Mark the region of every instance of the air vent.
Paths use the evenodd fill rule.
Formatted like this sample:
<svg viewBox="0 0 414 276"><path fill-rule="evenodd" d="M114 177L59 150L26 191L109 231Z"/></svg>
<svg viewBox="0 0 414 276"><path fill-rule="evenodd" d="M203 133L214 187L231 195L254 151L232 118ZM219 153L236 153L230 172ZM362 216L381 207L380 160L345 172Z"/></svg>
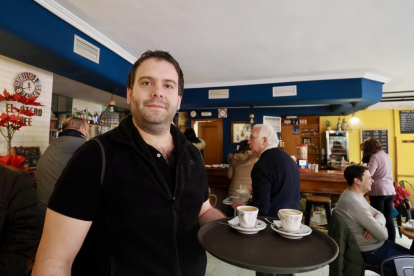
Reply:
<svg viewBox="0 0 414 276"><path fill-rule="evenodd" d="M297 90L295 85L293 86L285 86L273 87L273 97L279 97L292 96L296 96L297 94Z"/></svg>
<svg viewBox="0 0 414 276"><path fill-rule="evenodd" d="M209 99L228 99L229 97L229 89L223 89L219 90L209 90Z"/></svg>
<svg viewBox="0 0 414 276"><path fill-rule="evenodd" d="M76 35L75 34L74 41L74 52L98 64L99 64L100 50L99 48L85 40Z"/></svg>

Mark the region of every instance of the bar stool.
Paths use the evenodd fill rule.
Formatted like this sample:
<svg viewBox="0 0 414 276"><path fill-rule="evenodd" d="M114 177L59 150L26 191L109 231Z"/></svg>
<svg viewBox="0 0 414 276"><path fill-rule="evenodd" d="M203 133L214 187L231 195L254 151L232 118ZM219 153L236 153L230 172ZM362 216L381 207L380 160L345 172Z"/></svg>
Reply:
<svg viewBox="0 0 414 276"><path fill-rule="evenodd" d="M321 206L325 208L326 213L326 217L328 224L329 224L331 216L331 200L329 197L323 196L306 195L306 201L305 220L305 224L309 226L312 208L312 206Z"/></svg>

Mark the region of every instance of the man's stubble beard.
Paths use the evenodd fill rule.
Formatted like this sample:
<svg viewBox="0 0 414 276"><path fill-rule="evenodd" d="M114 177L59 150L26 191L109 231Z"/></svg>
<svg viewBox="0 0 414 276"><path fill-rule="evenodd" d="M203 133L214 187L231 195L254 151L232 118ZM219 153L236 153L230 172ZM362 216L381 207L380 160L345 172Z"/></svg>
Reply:
<svg viewBox="0 0 414 276"><path fill-rule="evenodd" d="M172 122L175 115L177 109L177 105L173 108L166 102L158 99L154 99L143 101L136 101L131 94L131 110L133 118L136 124L145 131L153 135L160 135L170 131L170 126ZM150 103L161 103L165 106L165 110L153 110L145 109L145 105ZM166 110L167 112L163 112Z"/></svg>

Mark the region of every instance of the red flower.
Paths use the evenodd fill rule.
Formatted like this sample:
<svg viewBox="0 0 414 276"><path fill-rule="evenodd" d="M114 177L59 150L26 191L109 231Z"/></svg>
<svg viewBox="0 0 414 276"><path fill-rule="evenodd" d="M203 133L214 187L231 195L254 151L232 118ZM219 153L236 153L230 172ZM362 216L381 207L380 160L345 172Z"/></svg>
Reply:
<svg viewBox="0 0 414 276"><path fill-rule="evenodd" d="M17 101L26 105L39 106L44 106L41 103L37 102L34 101L38 98L34 97L36 96L32 96L28 98L25 96L21 96L21 98Z"/></svg>
<svg viewBox="0 0 414 276"><path fill-rule="evenodd" d="M4 89L3 94L5 96L1 96L0 94L0 102L3 101L8 100L12 100L12 101L14 100L13 97L11 97L9 93L8 93L6 89Z"/></svg>
<svg viewBox="0 0 414 276"><path fill-rule="evenodd" d="M9 116L8 121L13 122L11 123L16 123L22 119L23 119L23 117L17 116L13 114Z"/></svg>
<svg viewBox="0 0 414 276"><path fill-rule="evenodd" d="M22 110L20 114L23 115L30 117L35 115L36 114L28 109L24 109L26 110Z"/></svg>

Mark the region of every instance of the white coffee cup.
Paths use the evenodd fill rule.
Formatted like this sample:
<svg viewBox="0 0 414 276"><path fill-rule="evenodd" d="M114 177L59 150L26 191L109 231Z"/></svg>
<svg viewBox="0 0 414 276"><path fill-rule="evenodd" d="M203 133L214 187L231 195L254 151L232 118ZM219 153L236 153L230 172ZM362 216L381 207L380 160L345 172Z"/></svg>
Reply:
<svg viewBox="0 0 414 276"><path fill-rule="evenodd" d="M248 229L254 228L255 227L259 208L252 206L238 206L237 209L238 216L240 225L240 227Z"/></svg>
<svg viewBox="0 0 414 276"><path fill-rule="evenodd" d="M314 172L318 173L316 172L318 172L318 167L319 165L318 164L314 164Z"/></svg>
<svg viewBox="0 0 414 276"><path fill-rule="evenodd" d="M279 210L278 215L281 221L283 229L288 232L295 232L299 230L300 229L303 213L300 211L293 209L283 209Z"/></svg>
<svg viewBox="0 0 414 276"><path fill-rule="evenodd" d="M321 211L316 211L314 212L313 213L313 219L314 223L320 224L322 221L322 217L323 215Z"/></svg>

